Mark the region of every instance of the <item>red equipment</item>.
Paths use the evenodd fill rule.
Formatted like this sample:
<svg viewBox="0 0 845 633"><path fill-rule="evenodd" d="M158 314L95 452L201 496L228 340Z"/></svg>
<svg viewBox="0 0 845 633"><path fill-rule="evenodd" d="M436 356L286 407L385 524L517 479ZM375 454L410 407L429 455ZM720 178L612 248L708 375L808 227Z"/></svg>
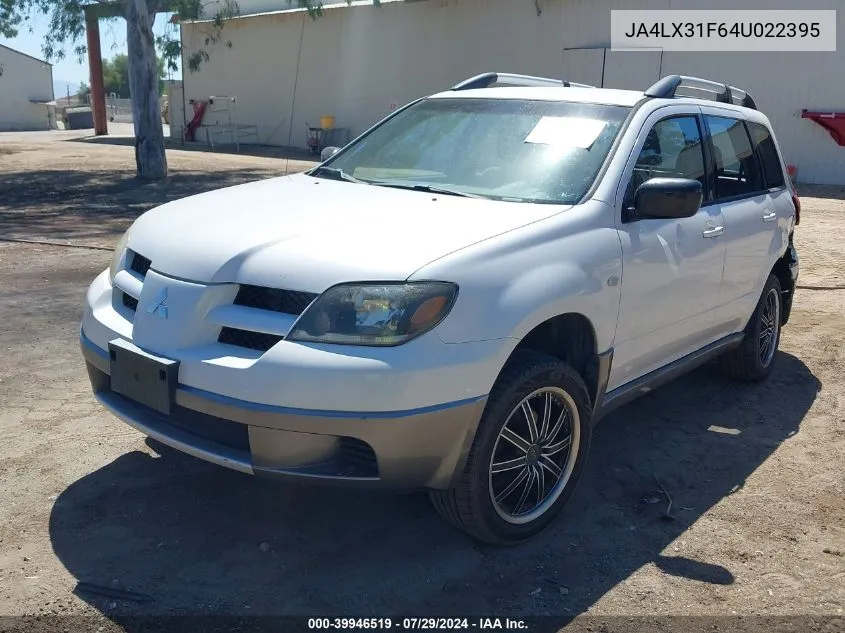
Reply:
<svg viewBox="0 0 845 633"><path fill-rule="evenodd" d="M802 118L807 118L812 120L826 129L839 146L845 146L845 113L839 112L827 112L809 111L805 109L801 113Z"/></svg>
<svg viewBox="0 0 845 633"><path fill-rule="evenodd" d="M188 124L185 131L185 139L188 141L194 141L197 128L201 125L208 102L204 101L200 101L192 100L191 103L193 107L194 115L192 119Z"/></svg>

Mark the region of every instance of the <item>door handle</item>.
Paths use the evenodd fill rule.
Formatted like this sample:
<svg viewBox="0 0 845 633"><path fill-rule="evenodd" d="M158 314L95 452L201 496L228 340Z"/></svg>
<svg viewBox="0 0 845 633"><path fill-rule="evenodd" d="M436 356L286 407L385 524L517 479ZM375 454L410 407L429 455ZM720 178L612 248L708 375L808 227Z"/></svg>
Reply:
<svg viewBox="0 0 845 633"><path fill-rule="evenodd" d="M777 219L777 213L774 211L769 211L762 216L762 220L765 222L769 222L776 221Z"/></svg>
<svg viewBox="0 0 845 633"><path fill-rule="evenodd" d="M717 226L706 229L708 230L703 231L702 236L705 238L710 238L719 236L723 234L725 230L724 226Z"/></svg>

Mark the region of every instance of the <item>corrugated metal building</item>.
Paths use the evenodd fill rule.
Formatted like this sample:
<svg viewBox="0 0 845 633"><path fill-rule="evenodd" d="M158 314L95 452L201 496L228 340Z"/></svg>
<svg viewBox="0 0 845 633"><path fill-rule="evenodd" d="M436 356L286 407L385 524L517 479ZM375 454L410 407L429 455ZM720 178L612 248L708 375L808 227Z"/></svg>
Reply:
<svg viewBox="0 0 845 633"><path fill-rule="evenodd" d="M835 52L610 52L610 10L615 9L699 9L698 0L384 0L379 8L366 1L326 8L322 18L313 20L285 0L240 0L240 16L226 23L221 41L209 48L210 58L197 73L184 72L183 93L170 97L175 134L180 134L179 121L184 118L176 101L183 101L191 118L190 100L207 100L210 95L235 95L234 121L255 127L260 144L306 146L306 124L317 125L322 115L331 115L355 137L398 105L420 96L442 90L467 77L486 71L512 72L556 77L608 87L645 89L660 76L676 73L710 78L747 89L773 121L788 162L798 167L798 182L845 184L845 147L839 146L821 126L800 116L802 109L845 112L845 84L840 80L845 63L845 45ZM184 55L200 48L213 27L202 22L182 24ZM795 9L791 0L747 0L742 9ZM817 0L812 9L843 9L842 0ZM706 9L736 9L734 0L711 0ZM206 123L225 120L230 112L207 112ZM845 10L838 11L838 33L845 33ZM220 0L206 0L206 12L212 15Z"/></svg>
<svg viewBox="0 0 845 633"><path fill-rule="evenodd" d="M55 108L50 105L54 98L53 91L52 66L47 62L30 56L0 44L0 130L47 130L55 127Z"/></svg>

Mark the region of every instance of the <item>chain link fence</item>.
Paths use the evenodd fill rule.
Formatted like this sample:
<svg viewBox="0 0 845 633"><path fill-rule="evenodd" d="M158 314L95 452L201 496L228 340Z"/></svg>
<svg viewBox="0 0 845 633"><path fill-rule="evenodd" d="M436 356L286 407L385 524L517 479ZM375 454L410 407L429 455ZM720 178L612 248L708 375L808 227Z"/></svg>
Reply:
<svg viewBox="0 0 845 633"><path fill-rule="evenodd" d="M133 112L131 100L119 98L111 95L106 95L106 112L109 121L125 123L133 123ZM61 97L56 100L57 108L61 109L81 107L90 107L90 95L73 95L69 97Z"/></svg>
<svg viewBox="0 0 845 633"><path fill-rule="evenodd" d="M130 99L118 98L116 96L106 95L106 114L108 122L125 123L133 123L133 107ZM90 95L73 95L69 97L60 97L56 99L56 105L57 115L61 121L66 121L65 113L67 109L78 108L87 108L91 106L90 99ZM164 106L167 101L166 93L160 97L160 110L163 114Z"/></svg>
<svg viewBox="0 0 845 633"><path fill-rule="evenodd" d="M130 99L124 99L108 96L106 98L106 110L109 121L124 123L133 123L133 111L132 104Z"/></svg>

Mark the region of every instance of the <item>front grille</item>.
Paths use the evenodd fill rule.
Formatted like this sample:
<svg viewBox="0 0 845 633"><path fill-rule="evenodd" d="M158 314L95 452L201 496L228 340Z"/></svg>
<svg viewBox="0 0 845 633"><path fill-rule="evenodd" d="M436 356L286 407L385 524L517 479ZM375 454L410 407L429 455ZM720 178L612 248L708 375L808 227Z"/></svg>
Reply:
<svg viewBox="0 0 845 633"><path fill-rule="evenodd" d="M122 301L123 305L133 311L136 311L138 306L138 300L133 297L125 292L121 292L122 296Z"/></svg>
<svg viewBox="0 0 845 633"><path fill-rule="evenodd" d="M282 340L281 336L227 327L223 327L218 338L218 342L260 351L266 351Z"/></svg>
<svg viewBox="0 0 845 633"><path fill-rule="evenodd" d="M313 293L272 288L250 285L241 285L234 302L237 305L295 315L300 315L305 309L317 296Z"/></svg>
<svg viewBox="0 0 845 633"><path fill-rule="evenodd" d="M317 295L313 293L242 284L239 288L234 301L235 305L298 316L316 299ZM282 340L283 336L268 334L229 327L223 327L218 337L218 342L259 351L266 351Z"/></svg>
<svg viewBox="0 0 845 633"><path fill-rule="evenodd" d="M135 252L132 252L132 259L129 268L143 277L146 275L151 265L151 260Z"/></svg>

